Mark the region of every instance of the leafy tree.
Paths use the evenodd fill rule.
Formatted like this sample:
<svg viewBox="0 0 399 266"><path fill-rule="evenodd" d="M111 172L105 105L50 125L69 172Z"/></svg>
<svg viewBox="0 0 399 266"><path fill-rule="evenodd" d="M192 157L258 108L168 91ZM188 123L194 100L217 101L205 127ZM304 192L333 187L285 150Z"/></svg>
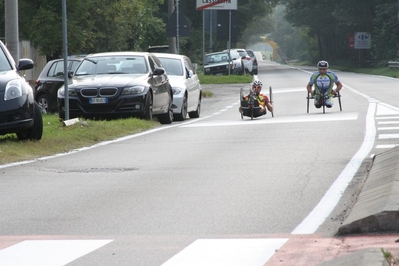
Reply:
<svg viewBox="0 0 399 266"><path fill-rule="evenodd" d="M157 11L159 0L88 0L84 1L74 0L68 0L67 4L68 50L68 54L77 54L97 52L127 50L138 50L145 49L149 42L155 39L159 39L160 31L164 26L161 20L152 15ZM62 14L62 5L61 1L55 0L21 0L20 5L21 21L20 25L21 37L31 40L34 46L41 49L42 54L47 55L48 59L57 58L62 56L63 47Z"/></svg>

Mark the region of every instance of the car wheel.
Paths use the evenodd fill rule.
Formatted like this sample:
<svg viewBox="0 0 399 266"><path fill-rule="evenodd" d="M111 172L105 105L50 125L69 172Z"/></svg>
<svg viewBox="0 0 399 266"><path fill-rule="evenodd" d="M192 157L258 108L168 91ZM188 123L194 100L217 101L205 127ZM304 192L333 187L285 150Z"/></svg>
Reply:
<svg viewBox="0 0 399 266"><path fill-rule="evenodd" d="M43 125L42 114L40 110L40 107L35 101L33 111L34 111L34 115L33 120L34 118L34 123L31 128L21 131L17 133L17 136L19 140L28 140L26 139L33 140L40 140L42 137L43 129Z"/></svg>
<svg viewBox="0 0 399 266"><path fill-rule="evenodd" d="M152 95L149 91L146 96L146 99L144 109L144 113L142 117L143 119L148 120L152 120L153 118L153 106Z"/></svg>
<svg viewBox="0 0 399 266"><path fill-rule="evenodd" d="M159 116L159 122L162 124L170 124L174 121L173 120L174 115L173 117L172 103L172 99L171 98L170 103L168 108L168 112L165 113Z"/></svg>
<svg viewBox="0 0 399 266"><path fill-rule="evenodd" d="M178 121L184 121L186 119L187 113L187 99L186 95L184 95L182 103L181 112L177 114L174 115L175 120Z"/></svg>
<svg viewBox="0 0 399 266"><path fill-rule="evenodd" d="M49 102L48 97L44 94L43 94L39 96L36 101L38 104L40 108L43 113L47 113L50 112L49 106Z"/></svg>
<svg viewBox="0 0 399 266"><path fill-rule="evenodd" d="M201 105L201 96L200 96L198 101L197 110L189 113L189 117L192 118L198 118L200 117Z"/></svg>

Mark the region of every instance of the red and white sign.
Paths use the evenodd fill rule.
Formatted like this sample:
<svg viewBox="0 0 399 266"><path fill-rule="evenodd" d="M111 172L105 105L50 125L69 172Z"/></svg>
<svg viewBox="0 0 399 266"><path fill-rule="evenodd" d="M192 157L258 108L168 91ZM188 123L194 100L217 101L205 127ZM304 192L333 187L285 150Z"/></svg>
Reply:
<svg viewBox="0 0 399 266"><path fill-rule="evenodd" d="M239 0L197 0L197 10L237 10L237 1Z"/></svg>

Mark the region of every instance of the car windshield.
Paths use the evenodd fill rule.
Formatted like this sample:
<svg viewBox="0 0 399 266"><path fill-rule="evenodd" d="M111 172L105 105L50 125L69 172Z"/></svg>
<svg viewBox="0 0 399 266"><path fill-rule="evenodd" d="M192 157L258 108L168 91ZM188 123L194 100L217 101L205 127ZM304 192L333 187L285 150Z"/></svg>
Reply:
<svg viewBox="0 0 399 266"><path fill-rule="evenodd" d="M205 64L211 64L224 62L228 62L228 53L226 52L227 53L223 53L215 54L205 55Z"/></svg>
<svg viewBox="0 0 399 266"><path fill-rule="evenodd" d="M9 61L6 56L4 52L0 49L1 53L0 51L0 71L5 71L12 70L12 68Z"/></svg>
<svg viewBox="0 0 399 266"><path fill-rule="evenodd" d="M182 63L180 59L167 58L159 57L158 55L158 58L161 62L166 71L167 75L175 75L182 76L183 74L183 68Z"/></svg>
<svg viewBox="0 0 399 266"><path fill-rule="evenodd" d="M102 56L100 57L95 57L85 58L82 62L78 67L76 71L76 76L83 75L108 74L145 74L149 71L144 56Z"/></svg>

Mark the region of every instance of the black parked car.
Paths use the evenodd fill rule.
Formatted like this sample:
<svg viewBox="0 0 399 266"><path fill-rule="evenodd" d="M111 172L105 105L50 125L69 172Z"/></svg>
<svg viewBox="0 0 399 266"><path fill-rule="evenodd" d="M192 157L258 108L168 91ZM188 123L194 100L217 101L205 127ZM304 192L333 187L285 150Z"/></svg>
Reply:
<svg viewBox="0 0 399 266"><path fill-rule="evenodd" d="M20 71L25 70L32 69L34 65L33 61L30 59L20 59L17 66L14 60L4 44L0 40L0 135L3 135L11 133L16 133L19 140L25 140L29 139L34 140L40 140L43 132L43 123L40 108L34 100L33 89L26 81L23 75Z"/></svg>
<svg viewBox="0 0 399 266"><path fill-rule="evenodd" d="M171 86L162 64L156 56L147 52L109 52L88 55L79 65L71 78L70 84L68 84L69 112L69 118L82 117L101 119L135 116L149 120L156 115L162 124L170 124L173 120L173 113L172 109L173 95ZM63 85L58 91L58 109L60 118L65 118L65 89Z"/></svg>
<svg viewBox="0 0 399 266"><path fill-rule="evenodd" d="M41 72L38 78L35 82L35 99L38 104L47 112L57 112L57 92L60 87L64 84L64 59L56 59L48 62ZM79 63L84 59L80 57L67 58L67 67L68 71L74 72Z"/></svg>

